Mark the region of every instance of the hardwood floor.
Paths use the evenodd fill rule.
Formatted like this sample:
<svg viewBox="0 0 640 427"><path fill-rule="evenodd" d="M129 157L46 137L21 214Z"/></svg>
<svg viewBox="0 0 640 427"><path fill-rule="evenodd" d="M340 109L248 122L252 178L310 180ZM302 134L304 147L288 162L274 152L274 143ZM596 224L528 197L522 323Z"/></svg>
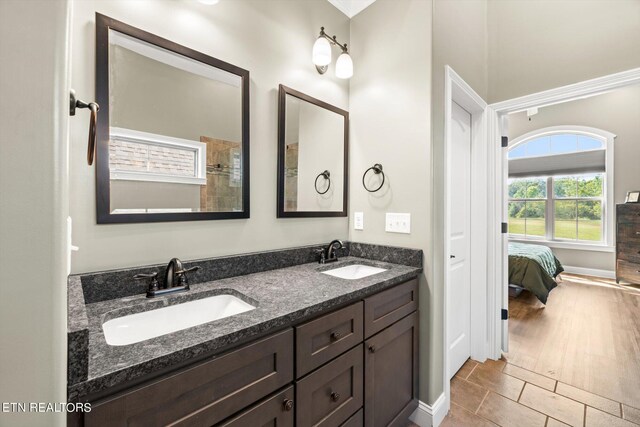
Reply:
<svg viewBox="0 0 640 427"><path fill-rule="evenodd" d="M640 423L640 288L617 286L614 280L564 274L562 281L552 292L546 307L530 294L525 292L510 301L510 352L498 361L487 360L484 364L468 360L451 381L451 411L441 424L445 427L485 426L518 427L522 426L557 427L565 426L588 427L638 427Z"/></svg>
<svg viewBox="0 0 640 427"><path fill-rule="evenodd" d="M509 300L510 317L509 321L510 351L504 356L510 364L532 371L581 389L636 407L640 407L640 288L616 285L615 280L564 274L558 287L552 291L546 307L531 294L524 292L518 297Z"/></svg>

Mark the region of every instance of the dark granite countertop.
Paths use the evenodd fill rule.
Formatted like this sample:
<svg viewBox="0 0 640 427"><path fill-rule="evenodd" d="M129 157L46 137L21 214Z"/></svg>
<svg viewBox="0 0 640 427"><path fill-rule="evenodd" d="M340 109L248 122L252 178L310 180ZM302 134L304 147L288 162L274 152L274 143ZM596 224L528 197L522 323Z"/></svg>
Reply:
<svg viewBox="0 0 640 427"><path fill-rule="evenodd" d="M87 395L93 395L109 388L176 367L182 366L191 361L210 356L267 334L293 325L418 276L423 268L373 260L365 250L357 253L370 259L349 256L330 264L307 263L289 267L192 284L191 291L150 299L140 294L85 304L80 276L71 276L69 280L69 373L68 397L71 401ZM137 343L121 346L108 346L102 331L102 323L111 318L223 293L230 293L256 306L253 310ZM385 268L384 272L360 279L348 280L327 275L320 272L356 263ZM73 363L81 364L86 359L84 370L71 369ZM386 260L394 257L376 256ZM421 251L418 251L421 265Z"/></svg>

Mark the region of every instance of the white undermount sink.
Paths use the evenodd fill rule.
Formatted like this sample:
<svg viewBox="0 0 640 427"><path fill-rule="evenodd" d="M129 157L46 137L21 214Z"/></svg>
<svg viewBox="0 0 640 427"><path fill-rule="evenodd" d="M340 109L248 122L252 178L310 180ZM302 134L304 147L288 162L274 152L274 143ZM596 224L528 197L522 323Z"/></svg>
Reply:
<svg viewBox="0 0 640 427"><path fill-rule="evenodd" d="M103 331L107 344L114 346L119 346L131 344L185 329L245 312L255 309L254 306L232 295L222 294L169 306L144 312L127 315L113 319L103 323Z"/></svg>
<svg viewBox="0 0 640 427"><path fill-rule="evenodd" d="M375 267L359 264L354 264L330 270L324 271L321 273L344 279L352 280L359 279L380 273L386 271L386 269Z"/></svg>

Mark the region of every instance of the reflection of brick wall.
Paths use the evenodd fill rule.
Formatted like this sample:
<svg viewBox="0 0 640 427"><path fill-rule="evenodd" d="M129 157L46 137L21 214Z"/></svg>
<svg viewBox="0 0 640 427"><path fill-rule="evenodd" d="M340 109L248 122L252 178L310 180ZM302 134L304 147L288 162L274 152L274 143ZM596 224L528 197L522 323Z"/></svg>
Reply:
<svg viewBox="0 0 640 427"><path fill-rule="evenodd" d="M285 211L297 211L298 187L298 163L299 143L286 144L285 157L285 205L284 207Z"/></svg>
<svg viewBox="0 0 640 427"><path fill-rule="evenodd" d="M237 142L226 141L202 136L199 141L206 143L207 161L207 186L201 186L201 194L200 198L201 210L211 212L229 212L242 209L242 171L234 167L234 154L241 153L241 144Z"/></svg>
<svg viewBox="0 0 640 427"><path fill-rule="evenodd" d="M191 150L153 145L135 142L116 140L110 140L109 157L110 169L116 171L147 172L178 176L195 176L195 152Z"/></svg>

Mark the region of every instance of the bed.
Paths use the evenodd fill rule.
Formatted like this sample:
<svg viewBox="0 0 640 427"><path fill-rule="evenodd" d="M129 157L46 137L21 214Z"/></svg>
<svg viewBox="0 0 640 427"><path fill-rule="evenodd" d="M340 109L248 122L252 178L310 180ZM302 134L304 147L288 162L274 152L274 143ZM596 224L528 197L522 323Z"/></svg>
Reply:
<svg viewBox="0 0 640 427"><path fill-rule="evenodd" d="M509 284L511 288L524 288L532 293L544 304L546 304L548 296L551 290L557 286L555 279L564 269L559 261L548 247L540 245L511 242L509 242L508 247L509 258L508 273Z"/></svg>

